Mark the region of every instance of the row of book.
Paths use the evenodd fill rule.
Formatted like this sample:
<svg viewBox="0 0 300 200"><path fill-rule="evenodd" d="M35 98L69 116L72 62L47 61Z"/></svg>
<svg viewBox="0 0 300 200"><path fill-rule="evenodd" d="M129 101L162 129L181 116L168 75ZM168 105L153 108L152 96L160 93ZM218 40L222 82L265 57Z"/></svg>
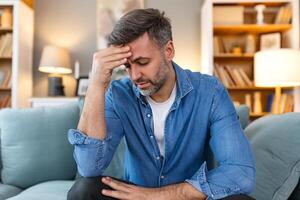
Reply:
<svg viewBox="0 0 300 200"><path fill-rule="evenodd" d="M274 24L289 24L291 22L292 16L292 8L290 4L288 4L288 5L280 7L280 8L275 19Z"/></svg>
<svg viewBox="0 0 300 200"><path fill-rule="evenodd" d="M258 114L265 112L268 113L273 113L280 114L289 112L293 112L294 108L294 98L292 94L284 93L280 96L280 98L278 102L274 101L274 94L271 94L267 95L267 99L266 106L265 110L263 110L261 99L261 92L256 92L253 94L245 94L245 102L243 103L236 101L233 102L235 106L240 106L238 105L244 104L248 106L251 113Z"/></svg>
<svg viewBox="0 0 300 200"><path fill-rule="evenodd" d="M3 96L0 101L0 109L3 108L10 107L11 105L11 95L6 94L8 95Z"/></svg>
<svg viewBox="0 0 300 200"><path fill-rule="evenodd" d="M11 72L10 70L4 71L5 70L0 70L0 88L10 88L11 86Z"/></svg>
<svg viewBox="0 0 300 200"><path fill-rule="evenodd" d="M0 57L12 57L12 34L10 33L6 33L8 34L4 34L0 36Z"/></svg>
<svg viewBox="0 0 300 200"><path fill-rule="evenodd" d="M274 94L272 94L268 95L267 101L267 105L266 110L267 112L278 113L280 114L288 112L293 112L294 104L294 98L292 94L284 93L282 94L281 94L279 102L276 103Z"/></svg>
<svg viewBox="0 0 300 200"><path fill-rule="evenodd" d="M214 75L219 78L224 85L226 87L245 86L253 86L253 83L242 67L235 67L227 65L221 65L215 62Z"/></svg>

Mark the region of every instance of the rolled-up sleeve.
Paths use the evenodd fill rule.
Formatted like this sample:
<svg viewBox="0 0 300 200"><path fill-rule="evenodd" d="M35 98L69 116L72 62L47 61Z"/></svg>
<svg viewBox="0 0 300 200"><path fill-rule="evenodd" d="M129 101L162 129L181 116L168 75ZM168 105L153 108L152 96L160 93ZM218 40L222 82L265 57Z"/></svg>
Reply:
<svg viewBox="0 0 300 200"><path fill-rule="evenodd" d="M102 140L89 137L84 133L78 130L74 129L70 129L68 132L68 137L69 141L74 147L74 151L73 155L75 160L77 164L78 172L84 177L91 177L100 176L108 166L112 159L114 153L120 141L124 134L124 130L121 122L119 118L114 109L112 97L111 89L109 89L106 94L105 110L106 128L106 137Z"/></svg>
<svg viewBox="0 0 300 200"><path fill-rule="evenodd" d="M218 165L217 167L211 170L207 170L206 162L204 162L197 172L192 177L186 181L194 186L199 191L207 195L208 199L217 199L236 194L249 194L253 189L255 181L255 165L251 149L248 141L244 134L234 107L227 91L221 83L218 83L215 89L214 97L211 109L210 120L210 139L209 144L211 148Z"/></svg>

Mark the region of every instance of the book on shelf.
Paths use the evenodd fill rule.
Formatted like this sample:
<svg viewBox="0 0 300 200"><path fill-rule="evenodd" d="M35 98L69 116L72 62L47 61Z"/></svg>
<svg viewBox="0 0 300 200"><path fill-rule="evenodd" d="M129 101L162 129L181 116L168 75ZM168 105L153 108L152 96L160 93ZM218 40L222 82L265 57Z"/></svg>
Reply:
<svg viewBox="0 0 300 200"><path fill-rule="evenodd" d="M0 101L0 108L4 108L12 106L11 105L11 95L6 94L8 95L3 96Z"/></svg>
<svg viewBox="0 0 300 200"><path fill-rule="evenodd" d="M261 96L261 92L255 92L254 95L253 111L253 113L258 114L262 113L263 112L262 107Z"/></svg>
<svg viewBox="0 0 300 200"><path fill-rule="evenodd" d="M285 106L284 111L284 113L289 112L293 112L294 110L294 98L292 94L288 94L287 97Z"/></svg>
<svg viewBox="0 0 300 200"><path fill-rule="evenodd" d="M232 85L230 86L234 86L238 84L237 83L234 78L234 76L232 70L229 69L228 65L226 65L224 66L226 73L227 71L227 73L229 77L232 81Z"/></svg>
<svg viewBox="0 0 300 200"><path fill-rule="evenodd" d="M250 112L253 112L252 105L251 94L245 94L245 105L247 105L249 109Z"/></svg>
<svg viewBox="0 0 300 200"><path fill-rule="evenodd" d="M237 86L246 86L246 85L241 76L239 73L238 69L229 69L233 71L233 74L235 78L235 82L237 83Z"/></svg>
<svg viewBox="0 0 300 200"><path fill-rule="evenodd" d="M292 8L290 4L288 4L288 5L280 7L280 8L275 19L274 24L289 24L292 18Z"/></svg>
<svg viewBox="0 0 300 200"><path fill-rule="evenodd" d="M219 74L219 78L224 85L226 87L230 87L230 82L229 84L228 76L227 76L225 71L223 67L219 67L218 64L215 68L215 71L216 69L218 76Z"/></svg>
<svg viewBox="0 0 300 200"><path fill-rule="evenodd" d="M222 39L220 36L214 36L213 39L213 49L214 55L216 55L220 54L225 53L223 40Z"/></svg>
<svg viewBox="0 0 300 200"><path fill-rule="evenodd" d="M0 37L0 58L3 57L11 57L12 55L12 34L10 33L6 33L8 34L2 35Z"/></svg>
<svg viewBox="0 0 300 200"><path fill-rule="evenodd" d="M253 84L249 77L248 77L246 73L242 68L238 68L238 71L246 85L247 86L252 86Z"/></svg>
<svg viewBox="0 0 300 200"><path fill-rule="evenodd" d="M266 112L278 113L283 114L281 113L293 112L294 104L294 99L292 94L284 93L282 94L281 95L278 104L279 105L275 105L276 103L274 99L275 99L274 94L271 94L267 96Z"/></svg>
<svg viewBox="0 0 300 200"><path fill-rule="evenodd" d="M269 94L267 97L266 108L266 112L272 112L272 106L274 98L274 94Z"/></svg>
<svg viewBox="0 0 300 200"><path fill-rule="evenodd" d="M224 85L224 86L228 87L233 86L251 86L253 85L252 82L242 67L235 67L227 65L221 65L217 63L215 63L215 66L214 71L215 69L217 75Z"/></svg>
<svg viewBox="0 0 300 200"><path fill-rule="evenodd" d="M0 70L0 87L3 88L7 88L11 86L11 72L10 70L4 71L5 70Z"/></svg>

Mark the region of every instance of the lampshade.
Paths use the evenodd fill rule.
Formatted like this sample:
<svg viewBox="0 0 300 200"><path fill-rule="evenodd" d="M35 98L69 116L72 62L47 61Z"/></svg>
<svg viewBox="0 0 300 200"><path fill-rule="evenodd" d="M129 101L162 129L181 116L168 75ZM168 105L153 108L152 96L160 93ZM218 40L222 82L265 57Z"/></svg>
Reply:
<svg viewBox="0 0 300 200"><path fill-rule="evenodd" d="M254 78L256 86L275 87L296 86L300 86L300 51L292 49L278 49L274 50L266 50L255 53L254 64Z"/></svg>
<svg viewBox="0 0 300 200"><path fill-rule="evenodd" d="M43 50L41 58L39 67L39 71L47 73L62 74L67 74L72 73L70 61L70 56L68 50L64 48L55 46L45 46Z"/></svg>

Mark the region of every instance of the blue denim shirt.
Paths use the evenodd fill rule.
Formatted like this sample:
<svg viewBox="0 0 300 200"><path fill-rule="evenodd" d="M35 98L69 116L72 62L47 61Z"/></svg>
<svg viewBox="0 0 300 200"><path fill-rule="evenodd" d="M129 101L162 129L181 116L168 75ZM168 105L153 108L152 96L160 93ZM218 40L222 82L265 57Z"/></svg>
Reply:
<svg viewBox="0 0 300 200"><path fill-rule="evenodd" d="M127 78L112 82L106 94L105 111L107 131L107 137L103 140L99 140L88 137L78 130L69 129L69 140L71 144L75 145L74 156L78 166L79 173L86 177L99 176L107 168L122 137L125 136L126 145L124 179L141 186L150 187L159 187L186 181L191 184L198 190L206 194L209 199L218 199L234 194L247 194L253 189L255 177L255 169L253 156L248 142L243 132L234 107L226 89L215 77L182 69L173 62L174 68L176 72L177 90L176 98L165 121L165 157L160 156L160 151L153 132L153 121L151 109L145 98L139 92L138 88ZM210 170L207 166L209 159L208 152L212 152L218 164L216 168Z"/></svg>

